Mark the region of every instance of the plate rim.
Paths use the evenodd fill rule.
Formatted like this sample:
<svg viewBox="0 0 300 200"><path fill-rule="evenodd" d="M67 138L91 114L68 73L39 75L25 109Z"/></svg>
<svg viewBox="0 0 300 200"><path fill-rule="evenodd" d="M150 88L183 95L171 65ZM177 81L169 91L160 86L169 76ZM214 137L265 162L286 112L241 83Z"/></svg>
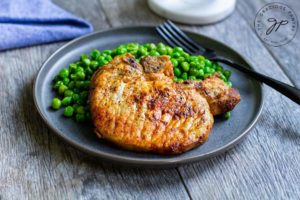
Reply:
<svg viewBox="0 0 300 200"><path fill-rule="evenodd" d="M38 87L37 83L44 69L49 61L58 54L65 48L81 40L91 37L100 33L111 31L116 31L124 29L146 28L150 28L155 29L155 26L122 26L93 32L89 34L76 38L70 41L63 45L52 53L42 64L34 80L33 89L33 96L34 104L39 114L48 127L60 138L65 142L76 148L81 151L93 156L99 158L118 164L121 164L133 166L154 167L171 167L203 160L223 153L234 147L237 144L242 141L245 137L256 124L261 114L264 104L264 95L263 84L255 79L259 87L260 100L260 104L258 110L253 119L247 128L237 137L225 145L216 149L200 155L191 156L186 158L177 158L176 155L170 155L170 157L163 160L161 159L154 158L150 160L146 158L134 158L126 157L110 153L102 152L96 152L87 146L81 145L68 137L60 130L55 128L54 125L49 122L43 112L43 109L38 99L37 95ZM183 29L185 33L198 35L202 37L225 46L229 49L234 52L248 64L253 71L254 69L248 60L237 51L222 42L207 36L198 33L193 31Z"/></svg>

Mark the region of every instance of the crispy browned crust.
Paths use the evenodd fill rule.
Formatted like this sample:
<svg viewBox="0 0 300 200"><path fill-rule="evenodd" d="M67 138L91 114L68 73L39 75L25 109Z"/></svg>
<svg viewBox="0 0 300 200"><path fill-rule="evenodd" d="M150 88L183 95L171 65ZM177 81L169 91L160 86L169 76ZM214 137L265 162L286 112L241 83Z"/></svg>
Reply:
<svg viewBox="0 0 300 200"><path fill-rule="evenodd" d="M207 101L210 107L210 112L215 116L223 114L234 109L235 106L239 103L241 98L239 92L235 89L230 87L224 83L224 81L219 78L219 74L216 74L209 77L202 81L192 81L190 80L182 82L177 82L177 87L186 88L193 88L197 90Z"/></svg>
<svg viewBox="0 0 300 200"><path fill-rule="evenodd" d="M219 80L218 74L217 74L208 78L201 82L201 85L198 90L205 97L209 104L211 113L215 116L218 115L223 114L234 109L234 108L240 101L240 96L239 92L235 89L230 87L224 83L225 82L220 79Z"/></svg>
<svg viewBox="0 0 300 200"><path fill-rule="evenodd" d="M213 122L213 117L206 99L193 87L182 87L182 84L174 83L172 79L174 75L172 65L168 57L164 56L158 57L146 57L141 60L143 66L136 62L132 55L128 54L115 58L107 65L98 70L94 75L91 82L90 93L90 105L93 121L97 135L127 149L168 154L176 154L184 152L204 142L207 138L212 128ZM155 69L150 67L155 65Z"/></svg>

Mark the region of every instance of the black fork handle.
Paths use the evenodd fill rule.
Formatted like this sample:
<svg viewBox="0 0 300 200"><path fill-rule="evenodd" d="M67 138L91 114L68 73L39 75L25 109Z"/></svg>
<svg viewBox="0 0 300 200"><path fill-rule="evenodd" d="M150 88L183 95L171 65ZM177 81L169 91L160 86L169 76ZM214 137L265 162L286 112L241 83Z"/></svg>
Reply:
<svg viewBox="0 0 300 200"><path fill-rule="evenodd" d="M256 72L245 67L239 64L233 62L225 58L221 57L214 57L216 58L211 58L212 61L215 61L230 65L231 66L240 71L244 72L248 75L255 79L264 83L276 90L290 99L296 103L300 105L300 90L296 88L284 83L271 78Z"/></svg>

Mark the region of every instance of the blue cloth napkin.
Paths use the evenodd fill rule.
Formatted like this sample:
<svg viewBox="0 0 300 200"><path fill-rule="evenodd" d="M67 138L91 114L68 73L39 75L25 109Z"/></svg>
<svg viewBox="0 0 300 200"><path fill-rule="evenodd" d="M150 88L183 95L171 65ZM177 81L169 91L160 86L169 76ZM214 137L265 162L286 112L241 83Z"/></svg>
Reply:
<svg viewBox="0 0 300 200"><path fill-rule="evenodd" d="M92 26L87 22L69 13L55 5L49 0L0 0L0 51L3 50L22 47L39 44L57 41L68 40L88 33L92 31Z"/></svg>

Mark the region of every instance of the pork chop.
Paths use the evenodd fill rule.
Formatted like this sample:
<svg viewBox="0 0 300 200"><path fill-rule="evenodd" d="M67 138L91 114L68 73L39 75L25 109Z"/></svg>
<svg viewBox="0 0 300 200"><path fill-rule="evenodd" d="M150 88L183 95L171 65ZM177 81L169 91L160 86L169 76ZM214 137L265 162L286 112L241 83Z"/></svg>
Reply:
<svg viewBox="0 0 300 200"><path fill-rule="evenodd" d="M227 96L230 98L239 99L238 93L228 92L232 88L226 87L225 83L216 81L217 84L221 84L222 90L216 89L209 80L198 82L194 81L178 82L173 82L173 67L168 56L160 56L154 57L148 56L141 59L141 64L137 62L131 54L124 55L115 57L112 61L95 72L92 79L90 89L90 108L92 115L92 119L95 127L95 131L98 136L126 149L167 154L178 154L184 152L201 144L207 139L213 125L213 114L219 114L232 109L235 105L226 106L220 105L223 103L228 104ZM209 103L219 109L211 109ZM211 86L215 92L209 93ZM211 77L210 80L219 79L216 77ZM223 94L218 96L218 92ZM233 97L227 95L232 94Z"/></svg>

